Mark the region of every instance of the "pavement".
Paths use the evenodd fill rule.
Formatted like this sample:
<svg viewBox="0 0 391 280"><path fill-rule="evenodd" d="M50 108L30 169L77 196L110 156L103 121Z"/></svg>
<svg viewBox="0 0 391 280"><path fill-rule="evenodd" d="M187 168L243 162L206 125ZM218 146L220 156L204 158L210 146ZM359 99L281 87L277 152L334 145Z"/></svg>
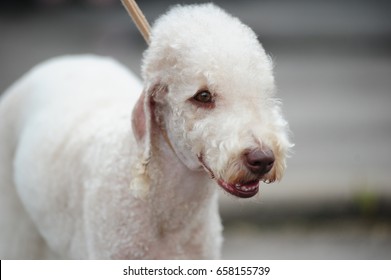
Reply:
<svg viewBox="0 0 391 280"><path fill-rule="evenodd" d="M220 5L252 27L259 35L261 42L274 59L278 93L283 102L283 110L292 131L292 138L296 145L290 159L285 177L279 184L262 185L259 197L246 201L233 199L222 193L221 211L226 228L223 258L298 259L378 259L391 257L391 154L391 31L390 4L386 1L285 1L246 1L215 1ZM66 54L93 53L115 57L138 74L142 53L146 46L127 14L120 6L104 8L70 7L12 14L1 12L0 17L0 93L35 64L51 57ZM151 22L175 1L142 1L140 5Z"/></svg>

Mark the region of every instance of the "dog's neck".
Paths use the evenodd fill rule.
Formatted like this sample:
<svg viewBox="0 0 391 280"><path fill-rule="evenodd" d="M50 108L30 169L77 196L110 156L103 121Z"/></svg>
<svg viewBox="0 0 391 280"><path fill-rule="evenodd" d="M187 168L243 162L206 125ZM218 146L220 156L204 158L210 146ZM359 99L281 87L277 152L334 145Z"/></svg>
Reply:
<svg viewBox="0 0 391 280"><path fill-rule="evenodd" d="M161 226L166 227L164 231L170 231L182 228L191 221L197 221L199 217L204 217L201 212L209 209L211 204L215 204L217 197L216 189L211 186L211 182L207 174L203 171L193 171L187 168L179 159L176 155L173 149L167 141L164 134L160 130L156 130L153 134L152 147L152 156L149 165L150 170L149 174L151 178L150 195L151 204L155 212L155 217L158 217Z"/></svg>

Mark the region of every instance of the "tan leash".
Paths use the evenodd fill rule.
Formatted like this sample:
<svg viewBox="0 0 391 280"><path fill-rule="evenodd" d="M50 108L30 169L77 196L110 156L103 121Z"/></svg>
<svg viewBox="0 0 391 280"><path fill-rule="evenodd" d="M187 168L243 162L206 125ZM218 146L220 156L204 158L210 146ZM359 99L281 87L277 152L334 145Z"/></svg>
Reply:
<svg viewBox="0 0 391 280"><path fill-rule="evenodd" d="M121 1L124 6L139 30L143 37L146 43L149 45L150 41L150 26L144 15L138 6L135 0L121 0Z"/></svg>

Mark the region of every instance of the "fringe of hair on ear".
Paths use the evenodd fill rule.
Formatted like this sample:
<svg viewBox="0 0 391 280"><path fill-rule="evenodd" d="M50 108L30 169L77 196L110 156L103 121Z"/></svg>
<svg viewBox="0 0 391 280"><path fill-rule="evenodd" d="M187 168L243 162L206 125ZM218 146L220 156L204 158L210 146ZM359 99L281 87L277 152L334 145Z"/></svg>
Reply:
<svg viewBox="0 0 391 280"><path fill-rule="evenodd" d="M142 160L136 162L132 169L132 179L130 185L130 189L134 197L142 199L146 199L149 193L150 189L150 177L148 173L148 168L147 168L149 161L150 160L143 157L142 156Z"/></svg>
<svg viewBox="0 0 391 280"><path fill-rule="evenodd" d="M122 3L126 9L142 35L146 43L149 45L150 41L150 26L144 15L138 6L135 0L121 0Z"/></svg>

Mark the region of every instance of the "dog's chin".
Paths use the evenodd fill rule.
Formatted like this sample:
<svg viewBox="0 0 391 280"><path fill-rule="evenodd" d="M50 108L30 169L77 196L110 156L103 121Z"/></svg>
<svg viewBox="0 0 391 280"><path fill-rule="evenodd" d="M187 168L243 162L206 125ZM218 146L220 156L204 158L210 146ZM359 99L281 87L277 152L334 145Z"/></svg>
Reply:
<svg viewBox="0 0 391 280"><path fill-rule="evenodd" d="M258 193L260 181L259 180L255 180L244 183L234 183L236 184L229 183L221 179L217 179L217 183L226 191L232 195L242 198L249 198L254 196Z"/></svg>

